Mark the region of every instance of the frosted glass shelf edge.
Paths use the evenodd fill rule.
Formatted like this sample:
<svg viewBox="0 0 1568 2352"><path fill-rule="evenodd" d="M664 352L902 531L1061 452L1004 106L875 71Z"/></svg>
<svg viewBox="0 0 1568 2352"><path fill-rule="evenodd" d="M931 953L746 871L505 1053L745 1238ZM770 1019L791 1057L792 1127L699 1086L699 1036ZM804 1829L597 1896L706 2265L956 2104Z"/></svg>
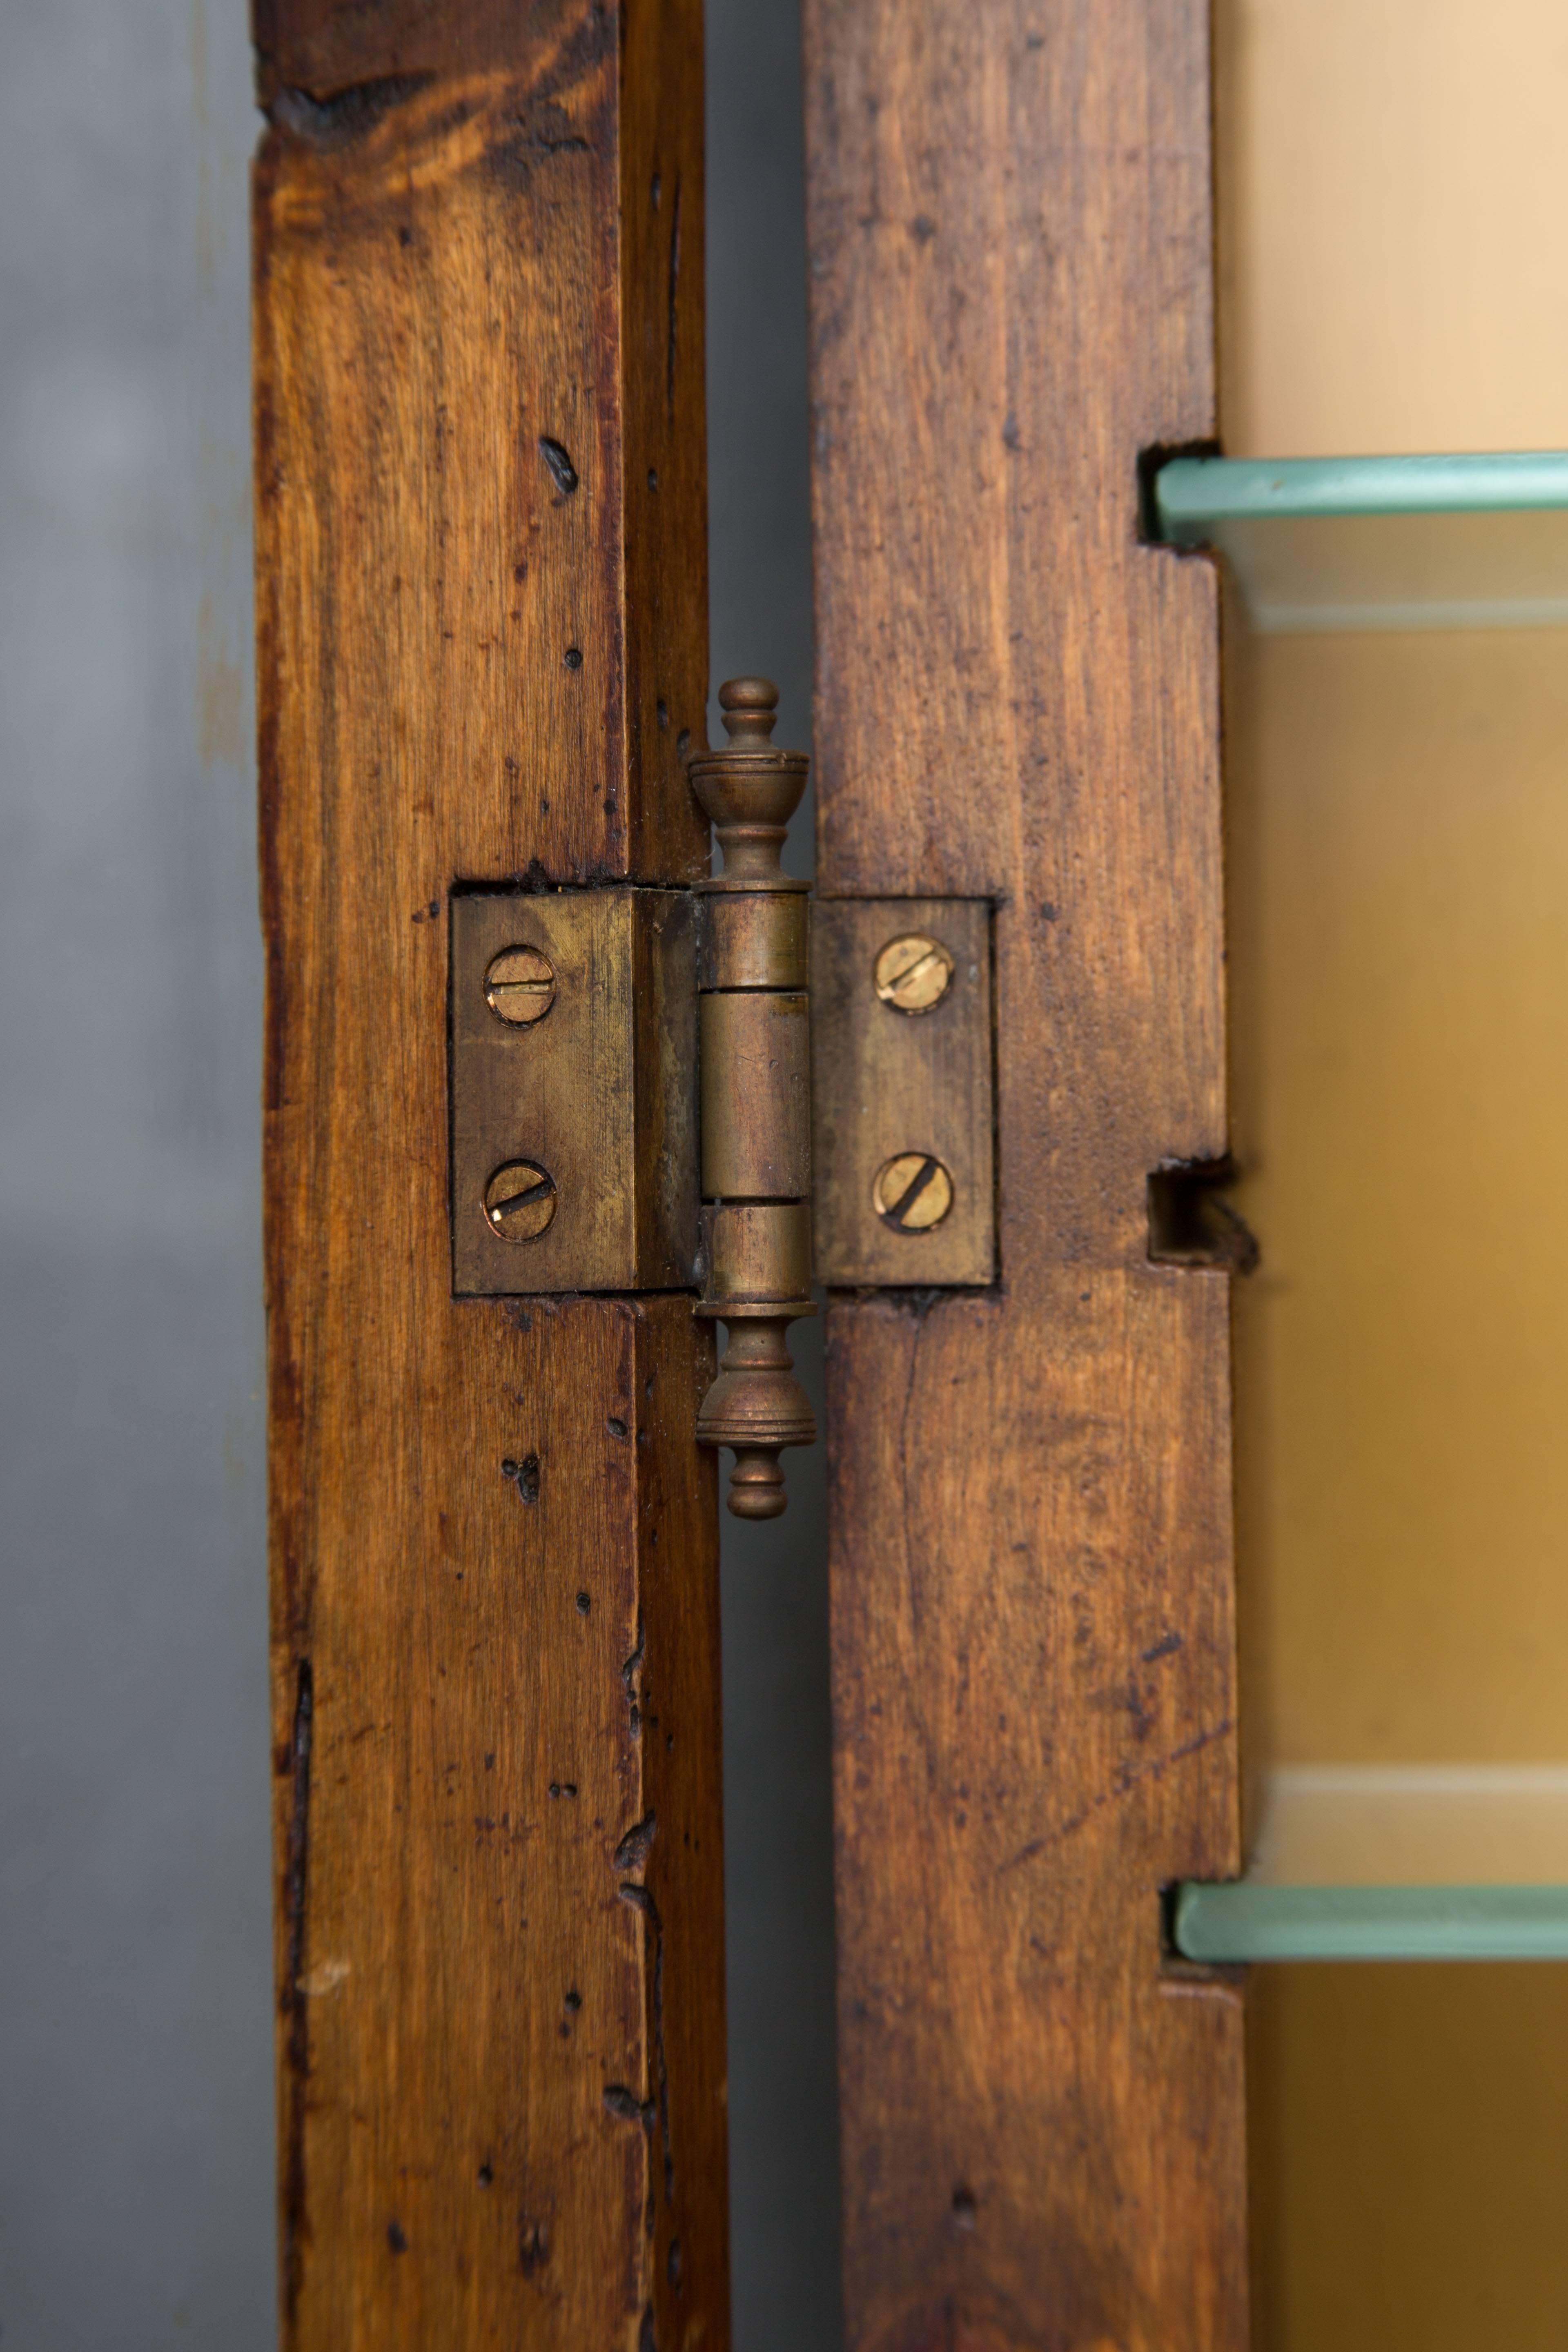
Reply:
<svg viewBox="0 0 1568 2352"><path fill-rule="evenodd" d="M1212 547L1224 557L1257 629L1267 634L1568 626L1568 452L1535 456L1266 461L1205 458L1173 460L1155 478L1157 519L1163 537L1178 548Z"/></svg>
<svg viewBox="0 0 1568 2352"><path fill-rule="evenodd" d="M1215 457L1174 458L1155 477L1155 502L1162 535L1176 544L1200 544L1215 523L1228 519L1284 519L1535 511L1568 506L1568 451L1528 453L1432 455L1263 460Z"/></svg>
<svg viewBox="0 0 1568 2352"><path fill-rule="evenodd" d="M1192 1960L1222 1963L1325 1960L1405 1961L1568 1960L1568 1886L1471 1887L1277 1886L1243 1882L1227 1885L1184 1884L1177 1892L1173 1935L1178 1953Z"/></svg>

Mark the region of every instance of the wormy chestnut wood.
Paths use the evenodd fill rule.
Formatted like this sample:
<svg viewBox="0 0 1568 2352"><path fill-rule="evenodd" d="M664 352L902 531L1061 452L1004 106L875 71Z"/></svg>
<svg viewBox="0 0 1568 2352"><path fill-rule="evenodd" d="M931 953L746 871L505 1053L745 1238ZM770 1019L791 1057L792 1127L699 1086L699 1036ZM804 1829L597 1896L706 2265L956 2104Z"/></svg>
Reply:
<svg viewBox="0 0 1568 2352"><path fill-rule="evenodd" d="M1140 542L1139 453L1215 434L1207 5L1190 0L806 0L817 623L818 886L827 897L988 898L994 905L999 1282L984 1294L837 1298L828 1318L843 2164L848 2340L858 2352L1235 2352L1247 2331L1242 2018L1233 1987L1162 1965L1160 1889L1181 1875L1226 1876L1238 1865L1226 1273L1149 1262L1146 1180L1163 1162L1220 1159L1226 1135L1216 593L1209 567Z"/></svg>
<svg viewBox="0 0 1568 2352"><path fill-rule="evenodd" d="M294 2352L725 2345L727 2315L716 1497L693 1428L713 1349L688 1297L453 1300L447 1230L447 895L453 883L683 882L706 866L707 831L680 772L681 734L701 742L705 667L700 13L694 0L353 8L278 0L258 10L260 88L271 118L256 168L256 394L262 849L268 982L266 1118L283 2338Z"/></svg>

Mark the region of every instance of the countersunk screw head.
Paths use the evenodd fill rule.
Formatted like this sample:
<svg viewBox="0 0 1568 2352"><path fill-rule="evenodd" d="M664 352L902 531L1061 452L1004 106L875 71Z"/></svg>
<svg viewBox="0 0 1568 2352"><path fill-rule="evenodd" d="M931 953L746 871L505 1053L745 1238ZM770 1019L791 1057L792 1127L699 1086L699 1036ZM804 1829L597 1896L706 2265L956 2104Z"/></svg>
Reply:
<svg viewBox="0 0 1568 2352"><path fill-rule="evenodd" d="M551 1008L556 992L556 975L545 954L533 947L510 947L493 957L485 974L484 989L488 1003L500 1019L512 1025L531 1024L542 1020Z"/></svg>
<svg viewBox="0 0 1568 2352"><path fill-rule="evenodd" d="M931 1230L945 1218L953 1204L953 1182L944 1165L932 1155L914 1152L900 1155L884 1163L873 1183L873 1202L879 1217L900 1233L918 1234Z"/></svg>
<svg viewBox="0 0 1568 2352"><path fill-rule="evenodd" d="M488 1221L499 1238L520 1244L539 1237L552 1223L557 1208L557 1192L551 1175L533 1163L521 1161L505 1164L492 1174L485 1189L484 1202Z"/></svg>
<svg viewBox="0 0 1568 2352"><path fill-rule="evenodd" d="M946 994L954 974L954 959L941 943L922 934L910 934L898 937L883 948L875 963L875 984L879 999L909 1014L920 1014L933 1009Z"/></svg>

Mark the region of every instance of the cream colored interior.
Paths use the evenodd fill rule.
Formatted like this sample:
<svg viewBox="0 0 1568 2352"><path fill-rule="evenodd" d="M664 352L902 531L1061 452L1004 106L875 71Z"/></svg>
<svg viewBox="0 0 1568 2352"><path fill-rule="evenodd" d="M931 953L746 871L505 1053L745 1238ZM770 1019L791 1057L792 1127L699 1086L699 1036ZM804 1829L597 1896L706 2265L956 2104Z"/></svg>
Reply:
<svg viewBox="0 0 1568 2352"><path fill-rule="evenodd" d="M1568 306L1562 299L1561 234L1568 192L1568 14L1552 0L1219 0L1216 23L1226 303L1225 432L1228 454L1273 456L1562 447L1568 378Z"/></svg>
<svg viewBox="0 0 1568 2352"><path fill-rule="evenodd" d="M1237 1289L1238 1498L1247 1720L1259 1864L1274 1877L1563 1876L1568 1797L1568 632L1553 629L1253 637L1228 632L1231 958L1237 1203L1261 1240L1262 1269ZM1568 447L1568 8L1542 0L1222 0L1217 19L1225 449L1235 457ZM1568 2338L1568 1969L1350 1967L1257 1970L1253 2059L1260 2345L1283 2352L1547 2351Z"/></svg>

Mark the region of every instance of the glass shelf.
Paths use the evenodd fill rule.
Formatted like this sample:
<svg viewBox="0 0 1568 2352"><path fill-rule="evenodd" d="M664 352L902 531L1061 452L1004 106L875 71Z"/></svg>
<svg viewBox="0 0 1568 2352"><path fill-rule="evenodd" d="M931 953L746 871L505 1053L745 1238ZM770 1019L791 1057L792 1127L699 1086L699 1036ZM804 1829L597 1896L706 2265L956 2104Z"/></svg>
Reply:
<svg viewBox="0 0 1568 2352"><path fill-rule="evenodd" d="M1185 1884L1178 1892L1173 1929L1177 1948L1186 1958L1207 1961L1360 1959L1506 1960L1568 1959L1568 1766L1447 1764L1409 1766L1299 1766L1278 1769L1268 1779L1258 1838L1246 1879L1232 1885Z"/></svg>
<svg viewBox="0 0 1568 2352"><path fill-rule="evenodd" d="M1188 1959L1211 1962L1335 1960L1568 1960L1568 1886L1278 1886L1245 1882L1230 1885L1185 1884L1178 1890L1173 1930L1176 1949Z"/></svg>
<svg viewBox="0 0 1568 2352"><path fill-rule="evenodd" d="M1155 477L1154 503L1160 536L1177 547L1213 546L1226 556L1255 627L1266 634L1568 625L1568 451L1529 454L1267 460L1186 457L1170 460Z"/></svg>

